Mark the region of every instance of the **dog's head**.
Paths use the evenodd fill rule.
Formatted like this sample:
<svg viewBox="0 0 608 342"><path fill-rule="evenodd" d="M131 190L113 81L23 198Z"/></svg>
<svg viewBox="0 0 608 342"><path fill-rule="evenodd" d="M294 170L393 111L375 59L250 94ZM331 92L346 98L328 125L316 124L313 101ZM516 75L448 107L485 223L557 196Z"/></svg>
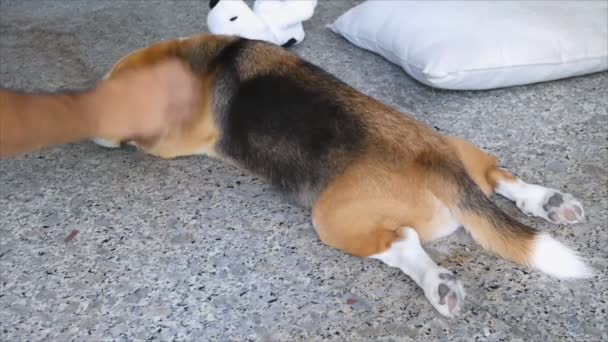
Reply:
<svg viewBox="0 0 608 342"><path fill-rule="evenodd" d="M104 80L110 80L124 72L140 69L176 57L183 60L192 68L192 72L199 78L202 92L201 101L186 124L178 128L172 127L168 128L156 136L141 138L125 141L110 137L99 137L93 140L98 144L107 147L118 147L124 144L133 145L145 152L163 158L173 158L181 156L196 154L213 154L212 148L219 134L211 113L211 86L214 75L213 71L208 69L208 64L216 55L219 50L234 38L210 35L198 35L192 37L160 42L143 49L138 50L124 57L118 61L104 78Z"/></svg>

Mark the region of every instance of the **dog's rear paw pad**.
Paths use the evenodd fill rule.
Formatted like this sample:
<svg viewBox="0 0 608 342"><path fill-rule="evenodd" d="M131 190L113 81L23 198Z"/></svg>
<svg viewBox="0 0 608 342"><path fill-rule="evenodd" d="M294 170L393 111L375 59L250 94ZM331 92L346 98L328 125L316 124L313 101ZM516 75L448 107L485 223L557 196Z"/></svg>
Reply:
<svg viewBox="0 0 608 342"><path fill-rule="evenodd" d="M425 277L424 291L427 298L440 314L448 318L451 318L458 315L461 311L464 301L465 293L461 282L451 273L444 269L438 271L434 270L429 272L428 276Z"/></svg>
<svg viewBox="0 0 608 342"><path fill-rule="evenodd" d="M545 213L546 217L550 222L558 224L565 223L570 223L570 224L584 221L584 212L582 204L571 195L562 193L558 191L554 191L551 195L546 198L545 202L542 206L542 208Z"/></svg>
<svg viewBox="0 0 608 342"><path fill-rule="evenodd" d="M557 190L536 185L528 185L522 191L517 200L516 204L525 214L540 217L550 222L557 224L567 223L571 224L584 221L585 214L581 202L569 194L561 192Z"/></svg>

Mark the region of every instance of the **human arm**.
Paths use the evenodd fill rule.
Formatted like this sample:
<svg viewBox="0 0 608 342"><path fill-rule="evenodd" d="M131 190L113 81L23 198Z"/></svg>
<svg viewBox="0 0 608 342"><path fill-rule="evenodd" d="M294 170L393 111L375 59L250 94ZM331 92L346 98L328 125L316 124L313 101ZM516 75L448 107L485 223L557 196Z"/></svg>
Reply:
<svg viewBox="0 0 608 342"><path fill-rule="evenodd" d="M47 147L98 137L107 137L125 139L153 136L171 125L180 125L186 122L199 100L200 90L198 81L187 66L176 60L171 60L143 69L126 73L108 81L103 82L91 90L75 93L51 94L43 95L23 93L0 88L0 158L5 158Z"/></svg>

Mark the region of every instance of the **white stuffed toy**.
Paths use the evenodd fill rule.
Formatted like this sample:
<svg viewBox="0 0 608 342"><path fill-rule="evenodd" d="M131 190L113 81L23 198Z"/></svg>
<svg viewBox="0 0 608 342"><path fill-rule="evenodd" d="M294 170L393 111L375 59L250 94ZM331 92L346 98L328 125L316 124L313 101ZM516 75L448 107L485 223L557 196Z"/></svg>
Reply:
<svg viewBox="0 0 608 342"><path fill-rule="evenodd" d="M301 43L305 36L302 22L311 18L318 0L256 0L252 11L243 0L210 0L211 9L207 18L207 24L210 32L214 34L233 35L249 39L262 40L286 47Z"/></svg>

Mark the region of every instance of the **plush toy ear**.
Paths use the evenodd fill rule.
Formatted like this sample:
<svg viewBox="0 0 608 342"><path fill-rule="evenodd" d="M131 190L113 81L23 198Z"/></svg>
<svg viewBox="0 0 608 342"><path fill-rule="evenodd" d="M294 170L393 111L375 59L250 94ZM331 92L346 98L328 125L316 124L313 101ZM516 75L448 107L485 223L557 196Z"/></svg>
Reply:
<svg viewBox="0 0 608 342"><path fill-rule="evenodd" d="M218 4L220 0L210 0L209 5L212 10L217 4Z"/></svg>
<svg viewBox="0 0 608 342"><path fill-rule="evenodd" d="M292 46L297 43L297 40L294 38L290 38L287 42L282 45L281 46L285 48L288 48Z"/></svg>

